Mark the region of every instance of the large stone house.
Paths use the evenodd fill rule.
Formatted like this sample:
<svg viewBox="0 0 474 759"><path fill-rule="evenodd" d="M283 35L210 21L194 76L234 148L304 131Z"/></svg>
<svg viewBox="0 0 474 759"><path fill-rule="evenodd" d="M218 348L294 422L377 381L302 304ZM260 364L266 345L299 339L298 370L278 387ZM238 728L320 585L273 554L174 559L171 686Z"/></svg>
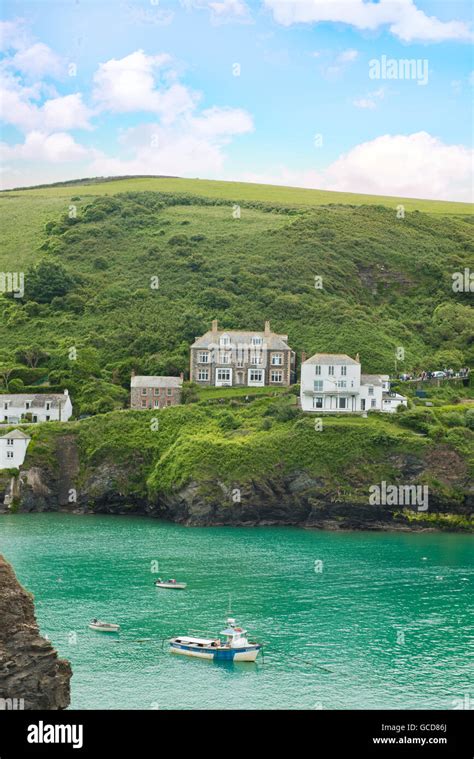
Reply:
<svg viewBox="0 0 474 759"><path fill-rule="evenodd" d="M13 430L0 437L0 469L18 468L23 464L27 448L30 442L31 438L21 430Z"/></svg>
<svg viewBox="0 0 474 759"><path fill-rule="evenodd" d="M131 400L130 405L132 409L158 409L179 404L181 401L181 393L183 381L183 376L178 377L170 376L137 376L132 373L131 382Z"/></svg>
<svg viewBox="0 0 474 759"><path fill-rule="evenodd" d="M11 424L16 424L22 421L42 422L49 421L66 421L71 417L73 410L68 390L62 393L48 394L44 393L32 394L12 394L6 393L0 394L0 422Z"/></svg>
<svg viewBox="0 0 474 759"><path fill-rule="evenodd" d="M354 359L345 354L330 354L318 353L301 363L301 385L300 396L302 410L322 413L331 412L335 413L377 411L393 412L401 404L406 405L408 400L403 396L390 392L390 383L388 375L361 374L361 365L358 356Z"/></svg>
<svg viewBox="0 0 474 759"><path fill-rule="evenodd" d="M190 366L190 380L204 386L288 386L294 381L295 363L295 354L288 345L288 336L271 332L269 320L265 322L264 331L219 330L218 321L214 320L210 331L197 338L191 347Z"/></svg>

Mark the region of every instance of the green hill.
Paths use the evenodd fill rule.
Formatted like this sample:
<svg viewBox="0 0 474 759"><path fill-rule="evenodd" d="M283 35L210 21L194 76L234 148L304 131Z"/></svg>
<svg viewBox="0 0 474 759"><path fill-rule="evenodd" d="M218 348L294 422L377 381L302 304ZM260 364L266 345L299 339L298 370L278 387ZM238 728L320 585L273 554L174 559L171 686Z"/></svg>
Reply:
<svg viewBox="0 0 474 759"><path fill-rule="evenodd" d="M452 273L462 272L472 259L472 220L467 205L370 197L266 186L167 178L131 178L8 192L0 195L4 244L1 270L25 272L25 297L0 299L2 317L0 363L15 388L44 380L70 388L78 413L107 411L126 403L130 371L173 374L187 370L189 344L216 318L227 328L261 329L266 318L274 329L288 334L290 345L298 351L359 352L366 372L393 372L396 349L402 347L406 356L397 369L473 364L473 317L468 301L470 294L452 292ZM395 210L400 203L406 206L405 218L398 218ZM317 290L315 277L322 277L323 288Z"/></svg>

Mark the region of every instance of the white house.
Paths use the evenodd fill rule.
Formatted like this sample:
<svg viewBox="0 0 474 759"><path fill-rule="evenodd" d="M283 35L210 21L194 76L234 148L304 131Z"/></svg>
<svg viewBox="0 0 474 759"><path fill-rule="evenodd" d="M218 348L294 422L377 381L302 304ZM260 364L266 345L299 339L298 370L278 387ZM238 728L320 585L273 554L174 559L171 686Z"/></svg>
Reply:
<svg viewBox="0 0 474 759"><path fill-rule="evenodd" d="M29 418L25 419L25 415L31 415L31 421L35 422L54 421L67 421L71 416L73 411L71 401L68 390L64 390L62 394L10 394L8 393L0 394L0 423L16 424L24 420L27 422Z"/></svg>
<svg viewBox="0 0 474 759"><path fill-rule="evenodd" d="M300 394L302 411L323 413L327 412L342 413L347 412L351 413L371 411L393 411L391 404L384 404L384 395L388 397L390 389L389 375L377 375L361 374L361 367L358 356L354 359L345 354L328 354L318 353L302 363L301 370L301 387ZM400 401L406 403L406 399L399 395Z"/></svg>
<svg viewBox="0 0 474 759"><path fill-rule="evenodd" d="M27 448L30 442L31 438L23 432L19 430L13 430L0 437L0 469L18 468L23 464L25 457Z"/></svg>
<svg viewBox="0 0 474 759"><path fill-rule="evenodd" d="M388 391L390 392L384 392L382 396L382 411L391 413L396 412L398 406L402 405L407 406L407 398L399 393Z"/></svg>

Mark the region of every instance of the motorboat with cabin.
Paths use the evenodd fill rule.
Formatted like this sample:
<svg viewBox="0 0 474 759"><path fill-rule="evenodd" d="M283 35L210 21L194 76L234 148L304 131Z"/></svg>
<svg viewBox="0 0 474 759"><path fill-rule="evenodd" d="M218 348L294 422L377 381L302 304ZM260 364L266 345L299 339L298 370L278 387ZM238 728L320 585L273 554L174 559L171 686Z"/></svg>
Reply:
<svg viewBox="0 0 474 759"><path fill-rule="evenodd" d="M106 622L96 619L92 619L89 624L89 628L96 631L103 632L118 632L120 629L120 625L115 623L110 623Z"/></svg>
<svg viewBox="0 0 474 759"><path fill-rule="evenodd" d="M188 586L186 583L178 582L174 579L163 580L159 577L154 583L156 587L168 589L184 589Z"/></svg>
<svg viewBox="0 0 474 759"><path fill-rule="evenodd" d="M170 652L183 655L206 659L211 659L219 661L250 662L255 661L262 647L259 643L248 641L246 630L237 625L234 618L228 618L226 628L219 633L223 638L205 638L185 636L177 636L169 640Z"/></svg>

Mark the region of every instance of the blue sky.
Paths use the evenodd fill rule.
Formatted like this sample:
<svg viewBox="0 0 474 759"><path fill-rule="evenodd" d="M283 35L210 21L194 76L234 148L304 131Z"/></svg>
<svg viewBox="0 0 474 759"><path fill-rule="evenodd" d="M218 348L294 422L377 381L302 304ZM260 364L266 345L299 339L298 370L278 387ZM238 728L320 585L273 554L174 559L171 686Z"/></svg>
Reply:
<svg viewBox="0 0 474 759"><path fill-rule="evenodd" d="M2 80L2 187L10 187L86 176L146 173L265 182L341 190L464 200L470 199L472 150L472 23L470 2L419 0L143 0L84 0L20 2L4 3L0 73ZM374 80L369 74L384 58L388 66ZM413 61L414 68L404 69L403 60Z"/></svg>

